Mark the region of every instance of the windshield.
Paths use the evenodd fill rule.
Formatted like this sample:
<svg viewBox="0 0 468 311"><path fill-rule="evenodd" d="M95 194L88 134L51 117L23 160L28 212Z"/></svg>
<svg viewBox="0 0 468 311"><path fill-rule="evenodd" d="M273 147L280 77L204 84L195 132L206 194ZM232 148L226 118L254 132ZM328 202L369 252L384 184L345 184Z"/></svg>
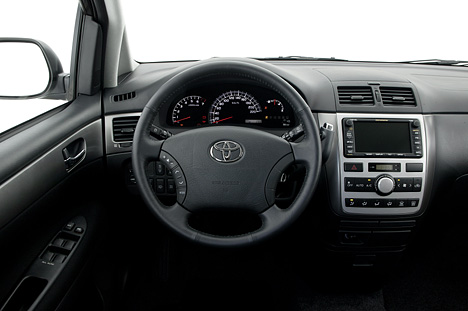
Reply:
<svg viewBox="0 0 468 311"><path fill-rule="evenodd" d="M284 2L241 0L231 2L206 0L198 1L167 1L123 0L122 2L133 59L143 62L177 60L194 60L228 56L262 58L286 56L332 57L350 60L381 61L405 61L427 59L467 60L468 42L466 38L468 2L449 0L439 3L423 1L394 0L385 2L381 1L304 1L289 0Z"/></svg>

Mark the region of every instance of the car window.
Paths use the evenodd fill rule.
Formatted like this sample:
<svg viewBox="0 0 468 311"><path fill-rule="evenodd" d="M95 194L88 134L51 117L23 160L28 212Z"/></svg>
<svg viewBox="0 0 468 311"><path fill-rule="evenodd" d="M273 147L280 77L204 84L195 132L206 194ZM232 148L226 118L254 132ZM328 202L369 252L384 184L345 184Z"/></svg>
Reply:
<svg viewBox="0 0 468 311"><path fill-rule="evenodd" d="M52 48L59 58L62 64L64 72L70 72L70 66L73 36L78 1L72 0L65 1L61 0L47 0L43 1L25 0L17 0L13 1L0 1L0 11L3 12L0 22L0 37L14 37L29 38L42 41ZM37 116L65 103L67 101L61 100L35 99L10 100L6 99L0 99L0 133L29 120ZM0 78L0 83L5 83L4 78ZM24 81L34 82L25 78Z"/></svg>
<svg viewBox="0 0 468 311"><path fill-rule="evenodd" d="M128 34L133 56L137 61L149 62L154 61L191 60L228 56L262 58L285 56L331 57L359 61L407 61L433 58L467 60L468 41L464 40L466 28L466 14L468 6L466 1L449 0L436 4L420 1L397 0L389 1L358 0L316 1L293 0L282 3L263 0L243 0L228 2L209 0L192 1L188 0L172 1L122 0Z"/></svg>

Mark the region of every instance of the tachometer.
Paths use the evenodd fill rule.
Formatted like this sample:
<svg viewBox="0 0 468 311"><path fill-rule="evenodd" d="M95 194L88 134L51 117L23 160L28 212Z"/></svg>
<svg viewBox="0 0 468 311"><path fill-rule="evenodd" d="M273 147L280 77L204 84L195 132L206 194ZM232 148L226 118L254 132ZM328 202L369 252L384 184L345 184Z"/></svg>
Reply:
<svg viewBox="0 0 468 311"><path fill-rule="evenodd" d="M205 110L201 108L205 105L206 99L199 96L188 96L181 99L173 108L171 121L173 126L198 126L203 125L207 123L207 117L204 113Z"/></svg>
<svg viewBox="0 0 468 311"><path fill-rule="evenodd" d="M211 107L209 114L209 120L210 124L228 123L235 124L261 124L263 121L261 115L262 110L256 99L248 93L238 90L236 91L229 91L224 93L217 98L216 99Z"/></svg>

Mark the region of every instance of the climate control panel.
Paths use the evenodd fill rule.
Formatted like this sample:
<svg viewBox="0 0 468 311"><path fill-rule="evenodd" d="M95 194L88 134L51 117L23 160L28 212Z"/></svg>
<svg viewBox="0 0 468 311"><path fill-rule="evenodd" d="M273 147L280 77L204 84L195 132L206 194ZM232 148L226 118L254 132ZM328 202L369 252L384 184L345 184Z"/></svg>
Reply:
<svg viewBox="0 0 468 311"><path fill-rule="evenodd" d="M344 182L345 192L375 192L382 196L390 195L393 192L421 192L423 177L393 177L390 175L381 175L375 178L371 177L345 177Z"/></svg>

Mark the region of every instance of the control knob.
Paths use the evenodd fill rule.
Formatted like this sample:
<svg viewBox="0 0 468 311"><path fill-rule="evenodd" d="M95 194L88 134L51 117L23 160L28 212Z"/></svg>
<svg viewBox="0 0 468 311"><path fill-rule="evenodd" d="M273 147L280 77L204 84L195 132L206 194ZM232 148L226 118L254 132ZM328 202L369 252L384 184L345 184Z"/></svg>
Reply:
<svg viewBox="0 0 468 311"><path fill-rule="evenodd" d="M390 195L388 194L392 193L395 187L395 181L393 177L389 175L385 174L383 175L378 176L375 182L375 188L377 193L383 196Z"/></svg>

